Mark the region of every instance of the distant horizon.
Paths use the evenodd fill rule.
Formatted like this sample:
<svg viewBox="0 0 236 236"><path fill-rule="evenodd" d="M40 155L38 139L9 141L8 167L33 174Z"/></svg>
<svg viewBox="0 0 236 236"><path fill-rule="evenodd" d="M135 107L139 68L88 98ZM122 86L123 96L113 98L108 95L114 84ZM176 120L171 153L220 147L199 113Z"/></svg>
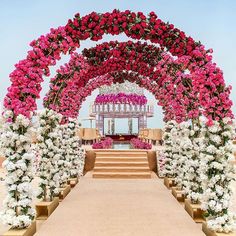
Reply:
<svg viewBox="0 0 236 236"><path fill-rule="evenodd" d="M226 84L232 85L233 89L230 96L234 104L232 110L236 115L236 62L235 58L236 52L235 43L236 33L234 24L236 21L236 2L232 0L227 1L215 0L208 0L210 1L200 0L197 2L181 0L174 0L166 2L165 0L151 0L145 2L138 0L134 3L121 0L117 2L103 0L98 4L93 0L88 0L81 5L78 0L73 0L69 1L63 0L57 0L33 2L29 0L20 1L12 0L11 1L3 0L0 3L1 12L0 19L1 23L0 28L1 32L0 39L1 63L0 70L1 81L0 94L0 103L2 103L5 95L10 84L9 74L14 70L14 65L20 60L24 59L28 50L30 49L29 44L32 40L37 38L42 34L46 34L51 28L55 28L61 25L65 25L68 19L73 17L76 12L80 12L82 16L92 11L103 12L110 11L115 8L122 10L129 9L136 12L141 11L147 14L152 11L156 12L160 19L171 22L178 28L197 41L201 41L207 48L213 48L214 51L213 56L214 61L223 70ZM84 48L88 48L105 41L115 40L122 41L126 41L130 39L123 35L115 36L105 35L103 39L97 42L89 40L81 41L81 47L76 51L80 52ZM149 119L149 127L159 127L163 125L162 118L163 118L161 106L155 106L155 118ZM96 98L97 90L85 100L80 111L80 117L88 117L88 105ZM55 67L51 67L51 78L55 73L57 68L68 61L68 55L62 57ZM48 77L42 85L42 90L41 95L45 94L50 86ZM37 102L39 110L42 108L42 101L43 95ZM148 98L156 103L155 98L146 92Z"/></svg>

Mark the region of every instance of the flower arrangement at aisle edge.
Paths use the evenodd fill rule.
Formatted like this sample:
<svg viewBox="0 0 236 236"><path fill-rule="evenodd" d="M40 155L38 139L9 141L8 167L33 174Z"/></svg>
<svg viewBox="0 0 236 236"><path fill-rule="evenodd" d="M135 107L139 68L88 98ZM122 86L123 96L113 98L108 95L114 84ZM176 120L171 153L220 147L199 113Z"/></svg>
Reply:
<svg viewBox="0 0 236 236"><path fill-rule="evenodd" d="M230 232L236 229L236 218L235 214L231 213L229 208L232 203L232 196L233 192L232 188L232 184L235 180L235 167L232 161L234 161L232 140L235 136L235 126L230 118L225 118L220 121L215 121L211 124L206 125L203 132L204 136L204 144L200 151L200 157L202 161L201 172L202 170L201 177L203 184L202 207L206 212L205 216L207 220L208 227L213 230L219 232Z"/></svg>
<svg viewBox="0 0 236 236"><path fill-rule="evenodd" d="M189 134L189 138L191 141L190 150L186 153L188 157L185 163L185 176L184 187L187 198L190 199L191 203L196 204L200 202L203 192L201 174L201 162L200 151L202 147L203 143L202 130L202 126L201 122L193 122L191 126L189 126L190 131Z"/></svg>
<svg viewBox="0 0 236 236"><path fill-rule="evenodd" d="M158 176L162 178L163 177L164 177L165 161L165 157L164 152L163 150L159 150L159 152L158 150L156 155L157 159L157 168Z"/></svg>
<svg viewBox="0 0 236 236"><path fill-rule="evenodd" d="M83 176L84 172L85 158L86 154L85 149L80 147L78 150L76 157L73 161L72 159L72 166L70 174L71 179L72 178L79 177Z"/></svg>
<svg viewBox="0 0 236 236"><path fill-rule="evenodd" d="M186 178L186 174L188 170L186 164L189 160L188 160L191 155L192 157L192 143L189 137L190 129L190 124L187 122L182 122L176 125L178 126L176 127L177 131L176 136L171 137L174 139L173 141L176 150L175 155L176 166L175 171L175 181L177 185L181 190L185 190L185 187L187 183Z"/></svg>
<svg viewBox="0 0 236 236"><path fill-rule="evenodd" d="M106 137L106 138L97 142L95 142L92 146L93 149L108 149L112 148L113 143L113 139L109 137Z"/></svg>
<svg viewBox="0 0 236 236"><path fill-rule="evenodd" d="M142 95L132 94L119 93L117 94L100 94L96 97L95 102L95 104L106 104L110 103L117 104L123 104L140 105L144 105L147 103L147 99L146 96Z"/></svg>
<svg viewBox="0 0 236 236"><path fill-rule="evenodd" d="M132 148L137 149L152 149L152 144L145 142L138 138L132 138L130 141L130 146L131 144Z"/></svg>
<svg viewBox="0 0 236 236"><path fill-rule="evenodd" d="M163 172L165 177L171 178L175 177L175 173L176 163L175 157L173 151L173 150L175 147L173 145L173 139L172 135L173 131L171 130L176 130L177 122L173 120L172 120L165 123L163 135L164 146L165 148L164 152L165 158L165 168Z"/></svg>
<svg viewBox="0 0 236 236"><path fill-rule="evenodd" d="M58 142L55 143L55 145L59 145L56 147L61 151L57 154L59 154L59 158L56 164L57 168L58 168L59 180L59 187L62 188L66 186L70 174L71 162L69 153L70 149L70 141L69 137L70 137L68 130L67 124L58 124L57 128L58 132Z"/></svg>
<svg viewBox="0 0 236 236"><path fill-rule="evenodd" d="M46 201L52 201L53 199L58 193L59 182L60 178L58 166L58 162L61 158L62 152L61 148L59 148L61 139L60 134L59 124L62 118L62 116L54 111L49 109L45 109L39 113L39 133L37 138L39 143L38 143L42 156L41 156L39 172L40 181L39 184L39 192L37 197Z"/></svg>
<svg viewBox="0 0 236 236"><path fill-rule="evenodd" d="M67 125L68 135L68 140L67 155L70 162L69 175L69 177L73 178L77 178L78 177L83 176L84 165L85 161L85 151L84 149L80 147L80 141L78 136L76 136L76 129L78 129L78 127L76 119L69 118Z"/></svg>
<svg viewBox="0 0 236 236"><path fill-rule="evenodd" d="M26 117L22 115L17 116L14 121L14 116L12 111L6 110L3 115L5 122L2 126L2 130L0 140L0 147L6 159L3 163L3 167L6 169L7 173L6 177L5 182L8 192L6 197L4 201L4 208L0 215L2 220L4 224L7 224L14 228L24 228L28 227L31 223L35 216L35 209L31 206L33 194L30 182L33 180L32 163L34 159L34 154L30 151L31 141L31 134L32 124L30 120Z"/></svg>

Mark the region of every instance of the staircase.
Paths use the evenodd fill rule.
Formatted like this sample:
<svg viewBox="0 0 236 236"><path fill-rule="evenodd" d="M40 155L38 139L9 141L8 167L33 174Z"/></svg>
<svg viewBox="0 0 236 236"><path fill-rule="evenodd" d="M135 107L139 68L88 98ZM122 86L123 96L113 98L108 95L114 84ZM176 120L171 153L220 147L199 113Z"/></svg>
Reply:
<svg viewBox="0 0 236 236"><path fill-rule="evenodd" d="M95 164L93 174L93 178L113 179L117 178L118 179L151 179L151 172L149 168L147 156L147 152L143 151L125 150L110 150L108 151L96 151L96 157Z"/></svg>

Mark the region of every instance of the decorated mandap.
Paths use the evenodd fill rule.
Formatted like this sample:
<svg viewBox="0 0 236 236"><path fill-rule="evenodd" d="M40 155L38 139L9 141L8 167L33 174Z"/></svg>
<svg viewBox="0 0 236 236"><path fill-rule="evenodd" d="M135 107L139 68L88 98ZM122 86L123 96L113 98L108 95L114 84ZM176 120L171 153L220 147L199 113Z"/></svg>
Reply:
<svg viewBox="0 0 236 236"><path fill-rule="evenodd" d="M153 117L153 107L148 101L144 94L143 89L139 88L136 84L126 81L123 83L116 83L110 86L102 86L99 91L99 93L96 98L92 106L92 110L90 114L91 117L95 117L96 121L96 127L102 135L105 134L104 126L105 124L105 119L108 118L108 127L107 134L111 134L114 135L118 133L115 130L115 118L123 119L128 118L128 131L126 135L133 135L133 121L135 118L138 119L138 130L142 129L147 128L147 117Z"/></svg>
<svg viewBox="0 0 236 236"><path fill-rule="evenodd" d="M58 188L62 187L69 177L77 177L83 174L84 151L79 147L79 143L75 135L76 121L82 104L93 91L98 88L127 81L147 90L155 96L157 103L163 110L165 124L163 137L164 141L164 150L163 154L165 158L164 175L167 181L173 180L180 190L184 190L187 197L192 204L201 204L202 209L205 213L206 227L213 231L228 233L233 231L235 226L235 218L230 209L232 193L231 184L235 177L235 172L232 160L232 141L235 127L233 121L234 117L231 110L232 102L229 97L231 88L225 84L222 70L212 60L212 49L206 49L203 45L187 35L172 24L164 22L153 12L146 16L141 12L137 12L113 10L112 12L100 13L93 12L85 16L76 15L65 25L51 30L30 43L31 48L26 57L17 63L14 70L10 75L11 84L5 97L3 117L5 121L1 138L1 143L6 159L4 165L7 171L7 176L6 180L8 195L5 202L5 209L2 214L4 222L15 228L27 228L33 222L35 214L32 204L31 181L33 177L32 162L35 158L32 148L33 117L37 116L39 120L38 127L38 147L41 154L39 166L37 170L41 180L39 198L50 202L58 193ZM41 85L45 77L50 77L50 67L55 65L61 58L61 54L70 54L69 62L61 66L54 77L50 79L50 88L44 100L45 111L37 113L36 99L40 98ZM125 42L111 41L98 44L94 47L84 49L81 54L76 52L82 41L89 39L95 41L101 40L105 34L118 35L122 33L131 39ZM143 105L147 100L133 98L139 105ZM97 103L104 99L98 96Z"/></svg>

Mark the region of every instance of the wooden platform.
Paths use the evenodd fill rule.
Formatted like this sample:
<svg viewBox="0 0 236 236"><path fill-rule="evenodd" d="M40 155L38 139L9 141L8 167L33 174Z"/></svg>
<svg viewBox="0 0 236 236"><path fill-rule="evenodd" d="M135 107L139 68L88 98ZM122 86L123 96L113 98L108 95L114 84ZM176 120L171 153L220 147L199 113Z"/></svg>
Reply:
<svg viewBox="0 0 236 236"><path fill-rule="evenodd" d="M103 178L107 179L111 178L132 179L146 179L151 178L151 172L149 168L147 156L147 151L137 150L108 150L106 151L96 151L96 157L95 164L93 174L93 178Z"/></svg>
<svg viewBox="0 0 236 236"><path fill-rule="evenodd" d="M35 205L36 211L36 219L39 220L46 220L53 212L58 206L59 204L59 199L60 198L56 197L52 200L54 201L46 202L39 202Z"/></svg>
<svg viewBox="0 0 236 236"><path fill-rule="evenodd" d="M236 232L224 233L220 233L213 231L208 228L206 223L204 222L202 225L202 230L205 234L207 236L236 236Z"/></svg>
<svg viewBox="0 0 236 236"><path fill-rule="evenodd" d="M201 223L205 221L204 217L203 216L204 211L201 209L201 205L200 204L196 204L190 203L192 202L188 199L185 199L185 207L184 207L187 212L192 218L196 223Z"/></svg>
<svg viewBox="0 0 236 236"><path fill-rule="evenodd" d="M2 235L5 236L33 236L36 232L36 221L33 221L31 225L27 228L23 229L10 229Z"/></svg>
<svg viewBox="0 0 236 236"><path fill-rule="evenodd" d="M171 188L172 194L179 202L184 202L185 200L185 196L184 191L180 189L177 187L173 187Z"/></svg>

